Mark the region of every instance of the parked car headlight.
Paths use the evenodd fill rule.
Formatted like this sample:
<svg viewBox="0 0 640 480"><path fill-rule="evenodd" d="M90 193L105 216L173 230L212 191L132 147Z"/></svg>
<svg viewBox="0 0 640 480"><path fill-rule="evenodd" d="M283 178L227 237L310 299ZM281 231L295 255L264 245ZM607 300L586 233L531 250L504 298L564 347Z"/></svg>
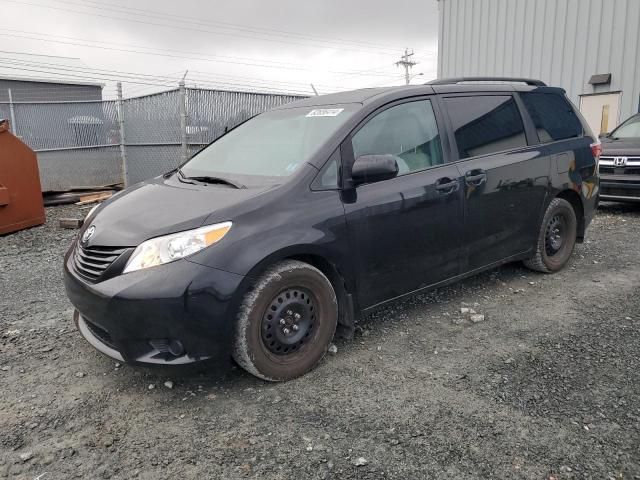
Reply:
<svg viewBox="0 0 640 480"><path fill-rule="evenodd" d="M232 222L224 222L217 224L211 225L192 230L155 238L145 241L136 248L124 269L124 273L130 272L164 264L186 257L218 242L226 235L232 226Z"/></svg>

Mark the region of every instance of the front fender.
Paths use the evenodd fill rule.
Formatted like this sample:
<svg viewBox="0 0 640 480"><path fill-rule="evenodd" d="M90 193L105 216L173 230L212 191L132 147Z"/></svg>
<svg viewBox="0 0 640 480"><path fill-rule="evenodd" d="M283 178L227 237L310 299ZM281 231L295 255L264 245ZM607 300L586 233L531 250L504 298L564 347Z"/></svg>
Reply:
<svg viewBox="0 0 640 480"><path fill-rule="evenodd" d="M335 191L306 191L295 196L296 198L264 205L233 220L233 226L228 234L219 243L188 258L189 261L252 278L259 276L269 265L286 258L306 256L313 256L321 258L335 266L350 284L353 284L353 279L344 209L339 193Z"/></svg>

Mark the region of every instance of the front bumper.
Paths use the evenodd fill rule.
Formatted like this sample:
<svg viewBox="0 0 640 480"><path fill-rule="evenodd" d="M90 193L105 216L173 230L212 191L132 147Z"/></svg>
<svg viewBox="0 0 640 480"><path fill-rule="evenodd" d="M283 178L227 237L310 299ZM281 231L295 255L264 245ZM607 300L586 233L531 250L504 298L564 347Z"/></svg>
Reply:
<svg viewBox="0 0 640 480"><path fill-rule="evenodd" d="M172 364L189 363L213 357L228 357L231 351L234 319L241 299L245 277L182 260L144 270L117 276L95 284L88 283L75 273L72 255L65 257L64 280L67 295L77 311L75 318L76 324L83 337L98 350L116 360L135 363Z"/></svg>
<svg viewBox="0 0 640 480"><path fill-rule="evenodd" d="M619 174L607 175L601 174L600 179L600 199L606 201L640 202L640 175Z"/></svg>

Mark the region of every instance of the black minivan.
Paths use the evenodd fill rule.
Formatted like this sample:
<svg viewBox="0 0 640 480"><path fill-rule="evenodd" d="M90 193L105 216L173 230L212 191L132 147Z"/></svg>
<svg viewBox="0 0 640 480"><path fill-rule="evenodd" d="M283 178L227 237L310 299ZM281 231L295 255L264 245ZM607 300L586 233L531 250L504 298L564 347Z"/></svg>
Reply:
<svg viewBox="0 0 640 480"><path fill-rule="evenodd" d="M553 273L566 265L576 242L583 239L598 202L598 142L563 92L534 79L474 78L435 81L428 85L366 89L304 99L263 113L229 131L176 170L124 190L89 214L78 237L65 256L65 283L79 331L96 349L115 359L135 363L180 364L231 354L243 368L261 378L274 381L291 379L312 369L323 357L338 327L349 332L358 315L386 302L445 284L510 261L521 261L534 270Z"/></svg>

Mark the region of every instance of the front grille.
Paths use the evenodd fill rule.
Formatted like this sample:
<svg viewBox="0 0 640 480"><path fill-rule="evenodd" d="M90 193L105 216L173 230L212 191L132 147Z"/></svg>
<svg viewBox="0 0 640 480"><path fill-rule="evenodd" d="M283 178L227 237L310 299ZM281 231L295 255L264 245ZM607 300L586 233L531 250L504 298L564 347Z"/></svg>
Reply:
<svg viewBox="0 0 640 480"><path fill-rule="evenodd" d="M85 319L85 322L88 328L93 334L95 336L103 343L112 349L117 350L115 345L111 336L107 331L100 327L90 322Z"/></svg>
<svg viewBox="0 0 640 480"><path fill-rule="evenodd" d="M621 158L623 157L605 156L601 156L599 162L599 173L602 174L629 175L640 175L640 157L625 157L626 161L624 166L620 165L616 165L616 158Z"/></svg>
<svg viewBox="0 0 640 480"><path fill-rule="evenodd" d="M97 281L105 271L127 248L106 247L98 246L84 247L78 243L74 253L74 266L77 273L83 278L91 282Z"/></svg>
<svg viewBox="0 0 640 480"><path fill-rule="evenodd" d="M601 186L601 195L609 196L628 197L636 197L640 198L640 190L637 190L625 188L612 187L606 186Z"/></svg>
<svg viewBox="0 0 640 480"><path fill-rule="evenodd" d="M640 166L632 166L620 167L606 166L600 165L599 170L599 174L608 174L612 175L614 174L619 175L617 174L624 175L640 175Z"/></svg>

